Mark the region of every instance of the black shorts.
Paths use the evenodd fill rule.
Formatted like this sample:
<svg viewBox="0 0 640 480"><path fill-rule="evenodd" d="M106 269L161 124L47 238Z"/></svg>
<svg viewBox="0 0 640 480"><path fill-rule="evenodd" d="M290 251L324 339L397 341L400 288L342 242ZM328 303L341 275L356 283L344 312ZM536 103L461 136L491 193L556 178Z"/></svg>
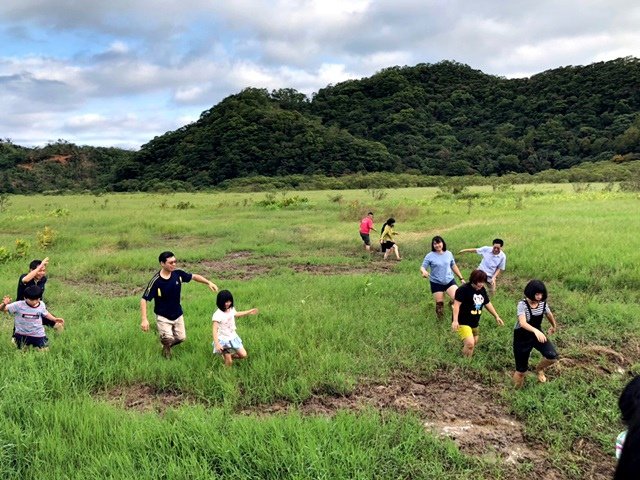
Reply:
<svg viewBox="0 0 640 480"><path fill-rule="evenodd" d="M385 251L392 248L395 244L395 242L390 241L386 241L381 244L381 245L382 252L386 252Z"/></svg>
<svg viewBox="0 0 640 480"><path fill-rule="evenodd" d="M370 235L368 234L360 233L360 235L365 245L370 246Z"/></svg>
<svg viewBox="0 0 640 480"><path fill-rule="evenodd" d="M457 284L454 279L452 281L445 285L437 283L430 281L430 283L431 293L444 292L445 292L452 286Z"/></svg>
<svg viewBox="0 0 640 480"><path fill-rule="evenodd" d="M15 340L17 348L20 349L24 346L32 346L38 348L46 348L48 345L48 337L34 337L20 334L16 333L15 336Z"/></svg>
<svg viewBox="0 0 640 480"><path fill-rule="evenodd" d="M539 342L536 337L532 332L515 330L514 334L513 349L517 372L523 373L528 370L528 363L531 352L534 348L539 351L544 358L551 360L557 359L558 355L554 345L549 339L544 343Z"/></svg>

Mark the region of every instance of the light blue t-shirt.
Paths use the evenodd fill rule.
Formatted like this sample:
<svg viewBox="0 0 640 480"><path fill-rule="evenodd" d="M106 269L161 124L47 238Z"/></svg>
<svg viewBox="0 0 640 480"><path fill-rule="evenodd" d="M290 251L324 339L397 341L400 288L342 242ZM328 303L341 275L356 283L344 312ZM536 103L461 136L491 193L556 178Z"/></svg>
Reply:
<svg viewBox="0 0 640 480"><path fill-rule="evenodd" d="M48 314L45 303L41 300L38 306L32 307L24 300L11 303L6 306L7 313L14 315L15 333L21 335L36 337L45 337L45 331L41 320Z"/></svg>
<svg viewBox="0 0 640 480"><path fill-rule="evenodd" d="M506 268L506 254L502 251L497 255L493 255L493 248L490 246L485 246L475 249L477 253L482 256L482 260L478 268L486 273L489 281L493 277L497 269L504 271Z"/></svg>
<svg viewBox="0 0 640 480"><path fill-rule="evenodd" d="M455 261L452 253L448 250L440 254L432 251L426 255L421 266L430 271L430 281L437 284L446 285L454 279L452 268L455 263Z"/></svg>

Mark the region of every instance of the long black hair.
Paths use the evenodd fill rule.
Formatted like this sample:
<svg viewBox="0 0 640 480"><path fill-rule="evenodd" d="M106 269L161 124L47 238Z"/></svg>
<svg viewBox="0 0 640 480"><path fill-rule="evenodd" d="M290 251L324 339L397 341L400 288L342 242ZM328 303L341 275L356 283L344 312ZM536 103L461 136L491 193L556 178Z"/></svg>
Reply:
<svg viewBox="0 0 640 480"><path fill-rule="evenodd" d="M391 227L393 227L395 223L395 219L393 217L389 217L384 223L381 228L381 234L383 233L386 226L388 225Z"/></svg>
<svg viewBox="0 0 640 480"><path fill-rule="evenodd" d="M229 308L234 308L234 303L233 296L229 290L222 290L217 294L216 303L217 307L223 312L227 310L226 305L227 300L232 302Z"/></svg>

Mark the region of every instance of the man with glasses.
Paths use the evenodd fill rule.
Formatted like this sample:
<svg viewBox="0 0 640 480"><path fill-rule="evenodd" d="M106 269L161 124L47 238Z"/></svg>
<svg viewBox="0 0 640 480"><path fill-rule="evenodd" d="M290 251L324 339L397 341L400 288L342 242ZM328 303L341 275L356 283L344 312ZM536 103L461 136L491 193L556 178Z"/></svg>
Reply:
<svg viewBox="0 0 640 480"><path fill-rule="evenodd" d="M154 311L157 317L157 328L163 348L163 354L164 358L170 358L172 347L186 340L186 334L182 308L180 302L182 283L187 283L193 280L207 285L212 292L218 292L218 287L212 282L199 274L192 274L176 268L176 259L174 254L168 250L158 255L161 269L149 282L144 292L140 303L141 309L141 329L146 333L149 329L149 324L147 316L147 302L155 300Z"/></svg>
<svg viewBox="0 0 640 480"><path fill-rule="evenodd" d="M475 248L462 249L457 253L476 253L482 256L482 260L478 268L487 274L487 281L491 286L492 293L495 294L497 286L496 281L501 272L506 269L506 255L503 250L504 243L502 239L497 238L492 241L492 246L486 246Z"/></svg>

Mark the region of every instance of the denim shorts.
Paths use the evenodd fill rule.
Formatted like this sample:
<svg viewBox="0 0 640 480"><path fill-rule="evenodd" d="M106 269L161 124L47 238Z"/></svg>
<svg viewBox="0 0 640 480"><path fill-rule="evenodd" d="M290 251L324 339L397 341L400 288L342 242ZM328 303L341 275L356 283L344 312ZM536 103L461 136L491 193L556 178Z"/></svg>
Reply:
<svg viewBox="0 0 640 480"><path fill-rule="evenodd" d="M216 351L214 343L212 343L213 349L213 354L223 354L225 349L239 350L239 349L243 348L243 343L240 337L236 336L235 338L229 340L225 340L219 339L219 342L223 349L223 351ZM232 353L231 351L227 353Z"/></svg>
<svg viewBox="0 0 640 480"><path fill-rule="evenodd" d="M457 285L455 281L456 280L452 280L447 284L445 285L437 283L430 281L430 283L431 293L444 292L446 292L451 286L456 285Z"/></svg>

